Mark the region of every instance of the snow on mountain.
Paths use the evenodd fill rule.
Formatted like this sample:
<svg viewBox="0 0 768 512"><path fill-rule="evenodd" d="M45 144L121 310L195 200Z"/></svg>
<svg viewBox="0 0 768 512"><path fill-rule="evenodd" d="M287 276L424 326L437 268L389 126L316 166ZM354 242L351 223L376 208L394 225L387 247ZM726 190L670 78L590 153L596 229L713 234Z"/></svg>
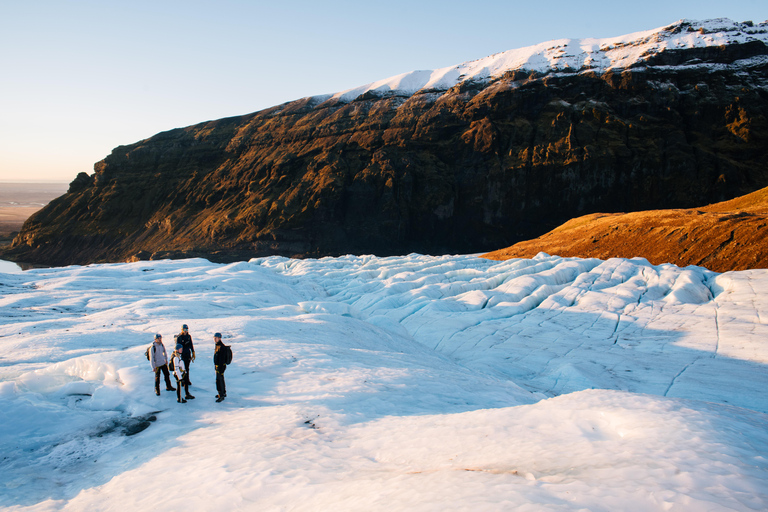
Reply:
<svg viewBox="0 0 768 512"><path fill-rule="evenodd" d="M589 71L602 72L612 69L625 69L640 65L655 55L664 51L741 44L752 41L762 41L768 45L768 22L756 25L750 22L740 23L723 18L704 21L681 20L668 26L621 36L601 39L559 39L524 48L510 50L481 59L435 70L420 70L402 74L338 93L329 97L349 102L366 93L411 95L422 90L446 90L462 82L470 80L482 81L497 78L509 71L522 70L544 74L553 72L572 73Z"/></svg>
<svg viewBox="0 0 768 512"><path fill-rule="evenodd" d="M0 507L6 510L134 510L152 507L191 510L697 510L763 510L768 508L768 296L768 270L719 274L697 267L654 266L641 259L585 260L541 255L531 260L488 261L472 256L353 257L295 260L273 257L226 265L196 259L42 269L0 275ZM170 391L154 396L152 374L143 353L156 331L164 335L167 347L183 322L189 324L198 354L191 371L193 400L181 405ZM215 404L212 334L218 330L233 348L234 360L226 373L228 398Z"/></svg>

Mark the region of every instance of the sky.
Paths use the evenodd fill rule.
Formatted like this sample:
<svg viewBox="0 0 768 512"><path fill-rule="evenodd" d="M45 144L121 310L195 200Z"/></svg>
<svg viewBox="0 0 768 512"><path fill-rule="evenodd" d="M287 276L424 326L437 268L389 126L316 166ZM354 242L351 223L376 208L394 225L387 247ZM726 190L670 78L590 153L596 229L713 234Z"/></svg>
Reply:
<svg viewBox="0 0 768 512"><path fill-rule="evenodd" d="M763 0L702 0L625 2L607 1L570 1L526 2L491 0L445 0L369 2L283 0L279 2L221 0L216 2L166 0L122 2L32 0L25 2L0 0L0 181L71 181L80 172L93 173L93 164L109 155L114 147L133 143L163 131L230 116L247 114L302 97L334 93L417 69L437 69L558 38L611 37L664 26L683 18L700 20L721 17L759 22L768 20L768 4Z"/></svg>

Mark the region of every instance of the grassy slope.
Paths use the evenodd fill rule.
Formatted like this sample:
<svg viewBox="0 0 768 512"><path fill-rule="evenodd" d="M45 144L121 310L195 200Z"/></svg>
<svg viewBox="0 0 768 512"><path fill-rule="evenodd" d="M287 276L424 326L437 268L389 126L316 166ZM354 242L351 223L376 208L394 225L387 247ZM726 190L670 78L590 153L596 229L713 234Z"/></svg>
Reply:
<svg viewBox="0 0 768 512"><path fill-rule="evenodd" d="M738 198L701 208L647 211L643 212L606 214L596 213L573 219L537 239L521 242L510 247L485 254L485 258L499 260L521 257L532 257L541 252L562 256L595 257L603 259L614 257L630 258L640 256L654 264L673 263L679 266L698 265L720 272L768 267L768 187Z"/></svg>

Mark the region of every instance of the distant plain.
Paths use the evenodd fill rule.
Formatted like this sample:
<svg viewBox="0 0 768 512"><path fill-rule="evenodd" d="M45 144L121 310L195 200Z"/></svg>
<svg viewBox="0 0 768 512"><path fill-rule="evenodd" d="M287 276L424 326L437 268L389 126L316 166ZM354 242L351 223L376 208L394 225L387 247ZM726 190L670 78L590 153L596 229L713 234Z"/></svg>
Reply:
<svg viewBox="0 0 768 512"><path fill-rule="evenodd" d="M0 244L9 242L12 237L12 233L18 232L26 220L33 214L54 199L67 192L68 184L64 182L39 182L35 183L13 182L0 182Z"/></svg>

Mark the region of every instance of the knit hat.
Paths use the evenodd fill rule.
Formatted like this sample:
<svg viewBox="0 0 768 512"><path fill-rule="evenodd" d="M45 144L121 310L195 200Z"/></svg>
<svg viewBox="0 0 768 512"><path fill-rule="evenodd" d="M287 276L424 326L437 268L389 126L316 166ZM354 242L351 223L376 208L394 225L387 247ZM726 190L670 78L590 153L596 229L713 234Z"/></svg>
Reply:
<svg viewBox="0 0 768 512"><path fill-rule="evenodd" d="M155 334L155 339L159 339L162 338L162 335L158 333L159 334Z"/></svg>
<svg viewBox="0 0 768 512"><path fill-rule="evenodd" d="M180 343L178 343L175 348L176 351L180 351L183 350L183 345Z"/></svg>
<svg viewBox="0 0 768 512"><path fill-rule="evenodd" d="M183 331L185 329L189 329L188 328L187 324L183 324L182 327Z"/></svg>
<svg viewBox="0 0 768 512"><path fill-rule="evenodd" d="M220 338L222 337L221 333L218 332L214 334L215 339L216 338Z"/></svg>

